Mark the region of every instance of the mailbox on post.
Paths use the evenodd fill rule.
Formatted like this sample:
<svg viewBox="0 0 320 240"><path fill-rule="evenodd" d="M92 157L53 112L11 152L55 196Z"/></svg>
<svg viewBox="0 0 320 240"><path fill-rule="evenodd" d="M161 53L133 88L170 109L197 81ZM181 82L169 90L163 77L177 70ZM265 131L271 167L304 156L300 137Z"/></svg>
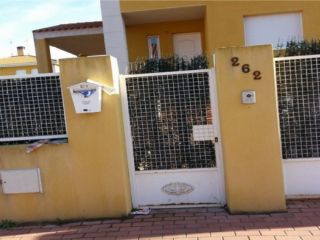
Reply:
<svg viewBox="0 0 320 240"><path fill-rule="evenodd" d="M76 113L90 113L101 112L102 86L100 85L88 82L82 82L80 83L69 87Z"/></svg>

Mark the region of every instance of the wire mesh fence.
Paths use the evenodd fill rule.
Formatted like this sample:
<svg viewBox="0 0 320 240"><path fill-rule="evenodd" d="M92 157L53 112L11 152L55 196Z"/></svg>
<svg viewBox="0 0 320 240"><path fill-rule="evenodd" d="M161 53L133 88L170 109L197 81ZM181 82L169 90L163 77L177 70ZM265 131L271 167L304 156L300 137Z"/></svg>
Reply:
<svg viewBox="0 0 320 240"><path fill-rule="evenodd" d="M315 158L320 157L320 55L310 56L288 57L275 59L275 68L277 81L278 101L283 159L310 158Z"/></svg>
<svg viewBox="0 0 320 240"><path fill-rule="evenodd" d="M50 74L46 75L28 76L0 78L0 145L8 144L25 143L36 140L45 139L53 139L66 138L66 128L63 102L60 84L60 76L56 74Z"/></svg>

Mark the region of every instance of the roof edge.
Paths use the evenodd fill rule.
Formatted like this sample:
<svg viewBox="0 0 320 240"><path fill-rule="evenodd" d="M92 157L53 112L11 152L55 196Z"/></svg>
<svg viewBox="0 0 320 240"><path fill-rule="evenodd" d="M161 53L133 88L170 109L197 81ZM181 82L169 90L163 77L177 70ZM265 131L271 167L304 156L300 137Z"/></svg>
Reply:
<svg viewBox="0 0 320 240"><path fill-rule="evenodd" d="M102 21L95 21L91 22L81 22L75 23L61 24L49 27L44 28L36 29L32 31L33 33L48 32L59 31L72 30L83 29L102 28L103 24Z"/></svg>

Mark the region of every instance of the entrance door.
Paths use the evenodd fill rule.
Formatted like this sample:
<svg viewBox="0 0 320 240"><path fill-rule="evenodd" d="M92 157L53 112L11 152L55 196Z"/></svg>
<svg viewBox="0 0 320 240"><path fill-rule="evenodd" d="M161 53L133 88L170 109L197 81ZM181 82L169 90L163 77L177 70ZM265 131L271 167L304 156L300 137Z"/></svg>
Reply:
<svg viewBox="0 0 320 240"><path fill-rule="evenodd" d="M217 126L217 111L215 101L213 73L209 70L192 71L134 75L125 76L121 82L121 89L127 145L133 202L134 207L182 204L224 204L224 197L222 167L220 159Z"/></svg>
<svg viewBox="0 0 320 240"><path fill-rule="evenodd" d="M188 60L189 60L193 57L198 56L202 54L201 33L197 32L196 33L192 33L174 34L173 37L174 54L180 56L178 57L183 57Z"/></svg>

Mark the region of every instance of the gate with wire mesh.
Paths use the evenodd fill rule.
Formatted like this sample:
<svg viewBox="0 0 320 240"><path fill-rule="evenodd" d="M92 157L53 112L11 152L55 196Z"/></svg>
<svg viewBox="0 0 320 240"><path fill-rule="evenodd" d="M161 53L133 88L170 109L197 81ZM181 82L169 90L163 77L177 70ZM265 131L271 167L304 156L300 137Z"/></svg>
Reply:
<svg viewBox="0 0 320 240"><path fill-rule="evenodd" d="M275 67L277 80L278 98L278 102L280 121L281 134L283 157L285 159L312 158L320 157L320 56L305 56L293 57L275 58Z"/></svg>
<svg viewBox="0 0 320 240"><path fill-rule="evenodd" d="M222 203L223 199L220 189L221 176L218 170L220 166L218 149L217 114L215 105L214 82L212 70L195 70L189 71L132 75L125 76L122 80L122 91L126 122L126 132L132 188L135 206L188 203Z"/></svg>
<svg viewBox="0 0 320 240"><path fill-rule="evenodd" d="M318 181L320 181L320 55L303 56L275 58L275 67L277 83L278 99L278 106L280 125L282 148L285 188L286 195L291 197L316 195L319 196L320 192Z"/></svg>

